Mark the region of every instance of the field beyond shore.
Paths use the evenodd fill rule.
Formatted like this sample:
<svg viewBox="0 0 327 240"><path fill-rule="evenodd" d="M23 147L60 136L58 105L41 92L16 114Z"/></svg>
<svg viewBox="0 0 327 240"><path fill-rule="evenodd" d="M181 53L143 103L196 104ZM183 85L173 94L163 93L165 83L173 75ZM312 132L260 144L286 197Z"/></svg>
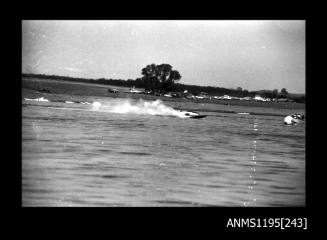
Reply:
<svg viewBox="0 0 327 240"><path fill-rule="evenodd" d="M168 105L174 107L180 107L182 108L190 106L195 110L199 110L202 106L207 105L213 106L215 105L220 109L219 105L226 107L235 106L242 106L249 107L281 109L291 111L304 112L305 108L305 103L287 102L268 102L250 101L231 99L233 100L219 99L197 99L197 100L182 98L170 98L162 96L158 96L143 94L128 93L129 88L124 87L112 86L97 84L77 82L73 82L60 80L36 78L26 78L22 77L22 98L36 98L41 97L52 98L62 94L69 95L71 99L77 101L82 98L100 97L117 98L125 98L149 100L155 100L159 99L163 101ZM109 88L114 88L120 91L117 93L108 92Z"/></svg>

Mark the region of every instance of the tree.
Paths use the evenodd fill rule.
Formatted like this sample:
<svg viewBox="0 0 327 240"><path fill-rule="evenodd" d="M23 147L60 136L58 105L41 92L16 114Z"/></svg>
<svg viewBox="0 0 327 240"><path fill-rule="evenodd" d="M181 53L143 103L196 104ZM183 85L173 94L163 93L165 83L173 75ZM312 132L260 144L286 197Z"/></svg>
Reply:
<svg viewBox="0 0 327 240"><path fill-rule="evenodd" d="M159 65L151 64L142 69L142 76L143 74L142 80L145 88L151 89L153 93L156 91L164 92L173 90L174 88L174 83L182 78L179 72L175 70L173 70L171 65L167 64L161 64Z"/></svg>
<svg viewBox="0 0 327 240"><path fill-rule="evenodd" d="M287 90L285 89L287 88L282 88L280 94L281 92L281 97L286 98L288 94Z"/></svg>
<svg viewBox="0 0 327 240"><path fill-rule="evenodd" d="M281 91L282 96L283 95L287 95L288 94L288 90L287 92L286 88L282 88Z"/></svg>

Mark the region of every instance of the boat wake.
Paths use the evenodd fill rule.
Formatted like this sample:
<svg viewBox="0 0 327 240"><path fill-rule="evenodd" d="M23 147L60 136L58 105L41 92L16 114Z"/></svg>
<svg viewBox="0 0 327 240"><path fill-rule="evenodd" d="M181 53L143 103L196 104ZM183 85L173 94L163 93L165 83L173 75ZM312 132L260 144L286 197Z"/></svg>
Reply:
<svg viewBox="0 0 327 240"><path fill-rule="evenodd" d="M93 102L92 106L94 111L102 111L111 113L130 114L154 115L167 116L173 116L182 118L186 118L193 114L198 115L198 114L190 112L176 110L171 107L164 105L161 100L151 101L137 100L139 101L132 101L129 99L115 99L110 101L101 103L99 102Z"/></svg>
<svg viewBox="0 0 327 240"><path fill-rule="evenodd" d="M199 113L183 110L177 110L171 107L164 105L162 101L158 99L154 101L146 101L142 99L138 100L124 99L113 99L106 101L95 101L91 103L89 102L72 101L64 100L50 101L53 102L63 102L67 104L91 104L91 110L96 111L111 113L128 114L153 115L164 116L170 116L182 118L202 118L207 116L205 115L200 115ZM42 97L34 99L25 98L24 100L29 101L34 101L49 102L49 100ZM67 109L62 107L55 107L61 109ZM73 110L70 106L67 110ZM78 108L74 110L79 110Z"/></svg>

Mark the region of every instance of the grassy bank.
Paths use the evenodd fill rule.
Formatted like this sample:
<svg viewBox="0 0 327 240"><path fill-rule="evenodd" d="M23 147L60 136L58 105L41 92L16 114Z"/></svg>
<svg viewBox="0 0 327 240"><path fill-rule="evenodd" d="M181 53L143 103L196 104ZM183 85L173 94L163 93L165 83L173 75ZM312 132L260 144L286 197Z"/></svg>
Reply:
<svg viewBox="0 0 327 240"><path fill-rule="evenodd" d="M120 87L97 84L86 83L65 81L49 79L31 78L22 78L23 97L38 97L46 95L67 94L76 98L84 96L89 97L101 97L122 98L126 98L150 100L160 99L168 103L172 106L186 105L194 103L200 106L204 104L213 104L227 106L237 106L256 107L265 108L284 109L288 109L291 111L296 111L300 110L304 111L305 107L305 104L292 102L268 102L246 101L239 100L209 99L194 100L182 98L169 98L161 96L156 96L144 94L138 94L126 93L129 89L124 87ZM120 93L109 93L107 89L111 87L118 89Z"/></svg>

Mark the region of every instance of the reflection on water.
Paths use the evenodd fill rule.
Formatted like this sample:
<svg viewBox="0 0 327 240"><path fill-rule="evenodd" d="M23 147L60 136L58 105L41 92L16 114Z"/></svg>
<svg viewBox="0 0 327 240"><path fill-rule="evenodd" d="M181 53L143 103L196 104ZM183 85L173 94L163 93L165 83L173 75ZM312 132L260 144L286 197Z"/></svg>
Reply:
<svg viewBox="0 0 327 240"><path fill-rule="evenodd" d="M209 117L201 119L186 119L168 116L110 113L103 111L96 111L89 105L44 102L34 103L23 101L22 116L22 198L23 206L251 206L305 206L305 128L304 123L294 126L284 126L282 117L276 116L208 112Z"/></svg>

